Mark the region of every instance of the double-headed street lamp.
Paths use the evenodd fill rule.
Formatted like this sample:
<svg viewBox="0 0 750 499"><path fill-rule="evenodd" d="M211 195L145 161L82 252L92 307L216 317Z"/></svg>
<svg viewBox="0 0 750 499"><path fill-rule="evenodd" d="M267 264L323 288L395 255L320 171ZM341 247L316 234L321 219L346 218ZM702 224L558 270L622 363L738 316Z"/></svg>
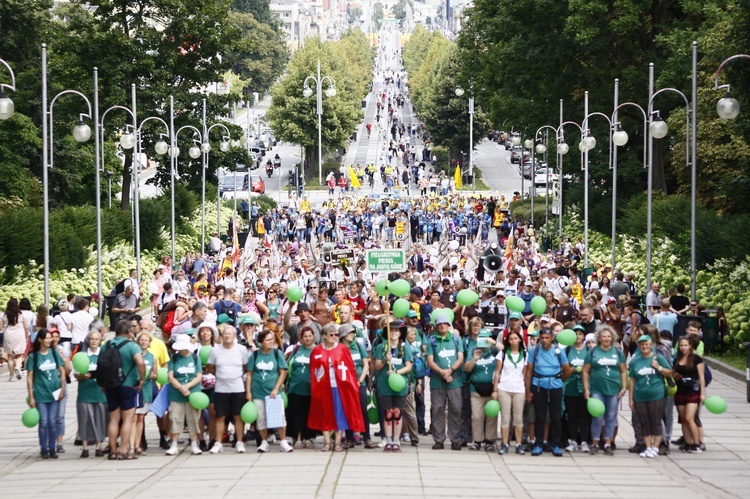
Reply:
<svg viewBox="0 0 750 499"><path fill-rule="evenodd" d="M474 97L470 96L468 101L469 117L469 174L472 179L472 193L475 189L475 183L473 173L474 156L473 135L473 126L474 104ZM463 96L465 92L461 87L455 88L455 95L459 97Z"/></svg>
<svg viewBox="0 0 750 499"><path fill-rule="evenodd" d="M546 157L547 147L545 143L541 142L540 135L539 135L542 130L549 129L557 133L557 129L555 127L548 125L542 125L536 132L534 142L538 142L535 148L535 152L543 156L546 163ZM547 168L545 182L545 233L548 229L549 194L549 182L550 176L548 163L546 167ZM531 175L535 194L535 176L533 171L534 161L534 157L532 153L532 171ZM533 223L533 207L532 209L532 225ZM562 180L558 177L558 184ZM559 160L558 162L558 170L559 168ZM558 154L558 161L560 156Z"/></svg>
<svg viewBox="0 0 750 499"><path fill-rule="evenodd" d="M16 91L15 82L15 75L10 65L2 59L0 59L0 63L8 70L11 78L11 84L4 84L0 83L0 120L8 120L13 114L15 109L13 101L5 94L4 89L8 89L14 92Z"/></svg>
<svg viewBox="0 0 750 499"><path fill-rule="evenodd" d="M201 254L205 253L205 230L206 224L205 220L206 190L206 174L209 164L209 154L212 149L209 140L211 130L215 127L223 128L226 134L222 137L222 141L219 146L221 152L227 152L230 147L229 141L230 137L229 129L224 125L218 122L207 128L206 109L206 98L202 100L203 108L202 117L203 141L200 148L202 155L202 221L201 244ZM217 232L220 232L220 187L217 187Z"/></svg>
<svg viewBox="0 0 750 499"><path fill-rule="evenodd" d="M55 95L48 104L47 64L46 44L42 44L42 110L43 124L42 129L43 141L42 145L43 201L44 283L44 303L50 305L49 272L49 205L48 182L48 170L54 167L53 149L54 145L53 133L54 129L54 119L53 112L55 104L60 97L70 94L76 95L82 98L88 107L88 114L81 114L73 129L73 138L80 143L86 142L91 136L91 128L83 122L83 117L90 119L94 117L91 103L85 95L75 90L64 90ZM95 151L97 158L99 153L99 139L95 136Z"/></svg>
<svg viewBox="0 0 750 499"><path fill-rule="evenodd" d="M325 95L330 98L336 96L335 80L330 76L321 76L321 68L320 59L317 60L317 76L308 76L304 81L303 96L307 98L311 97L314 92L308 82L315 82L317 105L316 111L318 118L318 153L319 175L319 183L322 187L322 166L323 162L322 155L322 118L323 108L322 104L323 88L323 83L327 78L329 85L325 91Z"/></svg>
<svg viewBox="0 0 750 499"><path fill-rule="evenodd" d="M565 121L560 124L556 130L557 153L560 157L559 178L559 236L562 237L563 231L563 158L569 151L569 147L564 138L564 129L565 125L574 125L581 133L583 136L583 129L576 122L570 121ZM583 154L581 157L581 165L583 161Z"/></svg>

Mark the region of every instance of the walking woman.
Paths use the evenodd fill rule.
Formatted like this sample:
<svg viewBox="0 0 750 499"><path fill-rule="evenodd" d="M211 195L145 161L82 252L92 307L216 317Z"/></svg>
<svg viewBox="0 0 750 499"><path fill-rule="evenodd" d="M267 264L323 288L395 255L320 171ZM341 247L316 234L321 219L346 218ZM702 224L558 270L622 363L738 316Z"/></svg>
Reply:
<svg viewBox="0 0 750 499"><path fill-rule="evenodd" d="M140 444L144 429L144 423L145 417L149 412L152 403L154 399L154 381L156 380L158 367L153 353L148 350L152 342L152 338L150 334L146 332L142 332L137 335L136 341L141 350L142 357L146 368L146 379L141 389L141 393L143 405L136 408L133 428L130 437L130 450L138 455L144 455L147 453L136 442Z"/></svg>
<svg viewBox="0 0 750 499"><path fill-rule="evenodd" d="M576 342L565 350L571 367L572 373L564 383L564 397L568 420L568 445L565 450L572 453L577 449L584 453L589 453L588 442L590 438L591 422L591 416L587 408L586 400L584 396L582 373L588 351L585 344L585 328L581 325L576 325L572 328L576 333Z"/></svg>
<svg viewBox="0 0 750 499"><path fill-rule="evenodd" d="M685 451L691 453L698 453L703 452L699 446L700 440L699 428L696 423L695 419L699 404L703 403L706 397L705 382L705 368L702 358L694 353L699 340L697 336L690 335L679 339L677 355L673 366L674 374L678 389L675 398L675 402L682 426L682 430L686 447Z"/></svg>
<svg viewBox="0 0 750 499"><path fill-rule="evenodd" d="M374 354L374 362L377 373L377 397L379 410L384 412L386 444L384 448L384 452L400 452L400 437L403 424L403 414L408 392L408 381L402 390L397 392L392 389L389 382L389 376L394 373L405 377L411 372L413 360L411 349L404 346L407 331L406 327L395 327L391 324L388 340L379 345Z"/></svg>
<svg viewBox="0 0 750 499"><path fill-rule="evenodd" d="M614 330L608 326L601 326L595 331L597 345L591 352L587 352L582 373L583 377L584 398L587 400L592 397L602 401L605 406L605 414L597 418L593 418L591 428L592 444L591 453L595 455L598 451L600 438L604 428L604 451L606 455L614 455L611 446L617 423L617 414L619 401L627 391L628 381L624 353L613 346L617 336Z"/></svg>
<svg viewBox="0 0 750 499"><path fill-rule="evenodd" d="M644 439L646 449L639 453L639 457L652 458L658 457L662 431L662 419L664 414L665 398L664 377L673 375L668 361L653 350L651 336L645 334L637 339L640 352L640 356L635 356L632 360L629 367L630 377L630 406L639 420Z"/></svg>
<svg viewBox="0 0 750 499"><path fill-rule="evenodd" d="M510 331L506 339L506 349L498 353L493 381L494 387L492 397L500 402L501 408L501 444L497 452L502 455L507 454L509 449L511 415L513 416L515 440L516 444L516 454L526 454L522 444L524 419L523 414L526 400L525 379L525 372L527 368L526 355L521 334L515 331Z"/></svg>
<svg viewBox="0 0 750 499"><path fill-rule="evenodd" d="M59 458L56 449L57 424L59 409L59 402L65 396L66 386L64 382L65 376L65 370L63 360L52 346L52 336L47 329L40 329L27 361L27 387L30 407L39 409L40 417L38 432L42 459Z"/></svg>
<svg viewBox="0 0 750 499"><path fill-rule="evenodd" d="M287 362L289 370L289 379L287 387L288 406L286 410L287 426L287 433L292 437L294 449L314 449L315 434L307 425L310 408L310 356L315 345L314 330L310 327L302 327L299 333L299 342L289 352Z"/></svg>
<svg viewBox="0 0 750 499"><path fill-rule="evenodd" d="M26 351L27 343L29 339L29 324L25 319L17 299L12 297L8 302L5 311L0 318L0 330L5 331L0 343L8 357L8 362L9 382L21 379L21 369L22 358Z"/></svg>
<svg viewBox="0 0 750 499"><path fill-rule="evenodd" d="M78 435L82 442L82 449L81 458L89 458L88 441L95 441L95 457L101 457L105 455L101 447L102 443L107 435L108 411L106 395L98 384L95 378L100 351L102 335L99 331L90 331L83 343L88 346L84 351L89 359L89 372L83 375L76 372L75 377L78 381L77 409Z"/></svg>

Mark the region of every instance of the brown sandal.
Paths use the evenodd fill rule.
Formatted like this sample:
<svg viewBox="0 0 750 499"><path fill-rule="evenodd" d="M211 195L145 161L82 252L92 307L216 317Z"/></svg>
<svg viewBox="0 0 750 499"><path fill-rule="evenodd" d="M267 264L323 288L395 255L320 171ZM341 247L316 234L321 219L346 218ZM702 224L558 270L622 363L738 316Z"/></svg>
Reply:
<svg viewBox="0 0 750 499"><path fill-rule="evenodd" d="M321 452L329 452L331 451L331 447L330 444L324 444L321 449Z"/></svg>
<svg viewBox="0 0 750 499"><path fill-rule="evenodd" d="M336 444L338 445L335 445L334 452L342 452L344 451L344 447L340 444Z"/></svg>

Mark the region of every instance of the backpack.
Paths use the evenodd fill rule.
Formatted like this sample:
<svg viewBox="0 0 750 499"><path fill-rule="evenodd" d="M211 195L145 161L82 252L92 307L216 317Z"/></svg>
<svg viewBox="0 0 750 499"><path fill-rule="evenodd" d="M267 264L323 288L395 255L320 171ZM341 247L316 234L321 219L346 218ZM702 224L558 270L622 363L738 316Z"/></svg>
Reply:
<svg viewBox="0 0 750 499"><path fill-rule="evenodd" d="M424 359L421 355L420 356L415 356L413 364L413 373L415 378L420 379L425 377L427 369Z"/></svg>
<svg viewBox="0 0 750 499"><path fill-rule="evenodd" d="M705 387L708 387L712 381L712 373L707 363L704 361L703 363L704 367L704 377Z"/></svg>
<svg viewBox="0 0 750 499"><path fill-rule="evenodd" d="M127 373L123 373L123 368L122 359L120 351L124 346L131 343L129 339L114 347L110 343L101 349L97 364L96 376L97 384L103 388L115 388L121 386L127 377L135 366L135 363Z"/></svg>
<svg viewBox="0 0 750 499"><path fill-rule="evenodd" d="M165 318L163 324L161 328L164 333L166 338L169 339L171 336L171 332L175 325L174 319L176 311L176 308L165 313Z"/></svg>
<svg viewBox="0 0 750 499"><path fill-rule="evenodd" d="M166 292L162 292L160 296L157 308L157 311L160 315L164 309L166 305L165 305L163 300L166 295Z"/></svg>
<svg viewBox="0 0 750 499"><path fill-rule="evenodd" d="M561 351L558 345L555 344L555 352L558 359L560 370L553 376L542 376L537 373L536 368L538 364L537 359L538 361L539 350L541 349L541 345L536 345L534 349L533 358L533 377L540 380L544 378L562 378L562 370ZM542 388L538 383L537 388Z"/></svg>
<svg viewBox="0 0 750 499"><path fill-rule="evenodd" d="M232 320L235 327L237 326L237 313L235 305L231 300L221 300L222 309L222 313L225 313ZM228 302L231 304L227 306L226 302Z"/></svg>

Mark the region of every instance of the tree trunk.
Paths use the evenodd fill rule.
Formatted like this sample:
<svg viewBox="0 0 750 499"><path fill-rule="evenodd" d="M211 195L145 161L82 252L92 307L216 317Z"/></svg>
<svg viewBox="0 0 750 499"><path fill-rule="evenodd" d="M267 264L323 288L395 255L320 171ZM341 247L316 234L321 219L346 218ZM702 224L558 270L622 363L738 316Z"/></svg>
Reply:
<svg viewBox="0 0 750 499"><path fill-rule="evenodd" d="M319 168L318 163L318 149L317 144L312 146L305 146L304 151L304 157L301 164L305 165L305 161L307 161L307 165L304 169L304 178L306 182L318 177Z"/></svg>
<svg viewBox="0 0 750 499"><path fill-rule="evenodd" d="M130 209L130 194L132 186L132 178L133 158L132 154L126 154L123 170L123 174L121 196L121 210L125 211Z"/></svg>

